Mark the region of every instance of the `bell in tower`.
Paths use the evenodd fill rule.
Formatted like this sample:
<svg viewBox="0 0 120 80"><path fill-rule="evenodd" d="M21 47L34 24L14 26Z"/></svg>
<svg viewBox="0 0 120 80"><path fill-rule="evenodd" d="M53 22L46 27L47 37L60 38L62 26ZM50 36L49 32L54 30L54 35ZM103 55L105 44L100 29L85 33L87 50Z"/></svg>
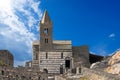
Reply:
<svg viewBox="0 0 120 80"><path fill-rule="evenodd" d="M53 49L52 48L52 23L49 16L47 11L45 11L43 16L40 22L40 50L43 51L41 50L45 51Z"/></svg>

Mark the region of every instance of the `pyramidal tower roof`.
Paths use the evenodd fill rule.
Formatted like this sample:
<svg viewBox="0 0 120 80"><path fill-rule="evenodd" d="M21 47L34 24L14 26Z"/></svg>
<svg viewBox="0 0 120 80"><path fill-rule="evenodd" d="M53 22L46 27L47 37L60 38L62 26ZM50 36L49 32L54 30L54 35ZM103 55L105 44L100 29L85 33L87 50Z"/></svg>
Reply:
<svg viewBox="0 0 120 80"><path fill-rule="evenodd" d="M47 11L46 9L41 20L41 23L51 23L50 17L49 16Z"/></svg>

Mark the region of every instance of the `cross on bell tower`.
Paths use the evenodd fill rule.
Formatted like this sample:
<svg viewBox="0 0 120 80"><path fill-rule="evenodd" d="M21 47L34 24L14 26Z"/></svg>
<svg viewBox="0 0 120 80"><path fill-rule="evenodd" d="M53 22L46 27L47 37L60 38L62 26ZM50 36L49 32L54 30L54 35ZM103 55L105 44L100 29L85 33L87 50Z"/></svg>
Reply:
<svg viewBox="0 0 120 80"><path fill-rule="evenodd" d="M51 50L52 48L52 23L49 16L47 11L45 11L43 16L40 22L40 48L41 52L42 50L46 51L47 50Z"/></svg>

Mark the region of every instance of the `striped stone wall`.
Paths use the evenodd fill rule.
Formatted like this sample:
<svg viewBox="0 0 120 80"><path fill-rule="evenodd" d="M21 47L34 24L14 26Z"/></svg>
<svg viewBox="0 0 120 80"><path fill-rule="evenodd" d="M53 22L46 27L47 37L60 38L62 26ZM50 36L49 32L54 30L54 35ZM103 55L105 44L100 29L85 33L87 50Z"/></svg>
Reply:
<svg viewBox="0 0 120 80"><path fill-rule="evenodd" d="M40 70L42 70L47 69L48 71L48 73L60 73L60 65L63 65L64 70L65 68L65 59L68 57L72 57L72 52L40 52L39 57L39 64ZM72 59L71 61L71 69L72 67ZM62 55L61 54L63 54L63 58Z"/></svg>

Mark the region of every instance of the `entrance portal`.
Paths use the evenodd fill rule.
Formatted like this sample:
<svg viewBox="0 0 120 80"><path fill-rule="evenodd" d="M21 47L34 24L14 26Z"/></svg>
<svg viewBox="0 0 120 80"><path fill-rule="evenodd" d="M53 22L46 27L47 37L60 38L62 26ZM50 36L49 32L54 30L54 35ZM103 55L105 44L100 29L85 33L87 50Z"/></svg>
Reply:
<svg viewBox="0 0 120 80"><path fill-rule="evenodd" d="M70 69L70 60L65 60L65 67L69 69Z"/></svg>

